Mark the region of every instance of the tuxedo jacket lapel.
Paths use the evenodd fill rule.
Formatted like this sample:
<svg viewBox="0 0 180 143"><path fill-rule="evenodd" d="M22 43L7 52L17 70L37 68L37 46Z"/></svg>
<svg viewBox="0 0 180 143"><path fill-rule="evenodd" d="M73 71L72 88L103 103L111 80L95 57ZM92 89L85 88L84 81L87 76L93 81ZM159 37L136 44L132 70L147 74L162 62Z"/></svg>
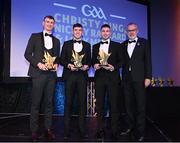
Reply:
<svg viewBox="0 0 180 143"><path fill-rule="evenodd" d="M41 41L41 45L42 51L45 46L44 39L43 32L41 32L41 39L40 43Z"/></svg>
<svg viewBox="0 0 180 143"><path fill-rule="evenodd" d="M130 57L128 53L128 41L126 41L125 46L125 53L129 60L130 58L131 60L132 56Z"/></svg>
<svg viewBox="0 0 180 143"><path fill-rule="evenodd" d="M113 49L112 50L113 46L111 40L110 42L108 50L108 53L112 53Z"/></svg>

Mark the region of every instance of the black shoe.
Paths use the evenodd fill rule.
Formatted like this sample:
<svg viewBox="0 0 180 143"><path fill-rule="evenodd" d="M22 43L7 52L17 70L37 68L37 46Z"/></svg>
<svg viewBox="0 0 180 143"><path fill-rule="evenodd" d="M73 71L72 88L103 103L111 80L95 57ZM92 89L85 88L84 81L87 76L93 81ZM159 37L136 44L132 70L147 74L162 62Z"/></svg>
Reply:
<svg viewBox="0 0 180 143"><path fill-rule="evenodd" d="M126 129L122 131L121 131L120 135L123 135L121 136L129 134L131 131L131 129L129 128L127 129Z"/></svg>
<svg viewBox="0 0 180 143"><path fill-rule="evenodd" d="M66 134L65 133L64 138L65 141L69 140L70 136L70 134Z"/></svg>
<svg viewBox="0 0 180 143"><path fill-rule="evenodd" d="M144 136L141 136L137 138L137 141L140 142L144 142Z"/></svg>
<svg viewBox="0 0 180 143"><path fill-rule="evenodd" d="M105 134L104 130L99 130L97 133L97 140L99 141L103 141L104 139Z"/></svg>
<svg viewBox="0 0 180 143"><path fill-rule="evenodd" d="M116 134L112 134L112 141L115 142L119 140L119 136Z"/></svg>
<svg viewBox="0 0 180 143"><path fill-rule="evenodd" d="M88 139L88 135L86 134L80 134L80 138L83 139Z"/></svg>
<svg viewBox="0 0 180 143"><path fill-rule="evenodd" d="M36 132L32 132L31 137L33 142L37 142L38 140L38 134Z"/></svg>
<svg viewBox="0 0 180 143"><path fill-rule="evenodd" d="M47 141L51 141L55 139L55 135L53 133L51 129L47 129L47 131L45 132L46 138L49 140Z"/></svg>

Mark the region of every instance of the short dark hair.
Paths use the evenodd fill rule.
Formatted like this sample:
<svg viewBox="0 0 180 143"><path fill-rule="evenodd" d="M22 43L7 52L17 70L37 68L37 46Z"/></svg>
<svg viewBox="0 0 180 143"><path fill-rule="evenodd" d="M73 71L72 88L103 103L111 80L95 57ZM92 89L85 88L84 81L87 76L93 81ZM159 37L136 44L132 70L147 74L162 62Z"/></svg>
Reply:
<svg viewBox="0 0 180 143"><path fill-rule="evenodd" d="M110 25L108 24L103 24L101 27L101 31L102 29L102 28L106 27L110 29Z"/></svg>
<svg viewBox="0 0 180 143"><path fill-rule="evenodd" d="M50 15L46 15L43 20L45 20L47 18L51 19L55 21L54 17Z"/></svg>
<svg viewBox="0 0 180 143"><path fill-rule="evenodd" d="M79 23L77 23L73 25L73 30L75 27L79 27L83 28L83 26Z"/></svg>

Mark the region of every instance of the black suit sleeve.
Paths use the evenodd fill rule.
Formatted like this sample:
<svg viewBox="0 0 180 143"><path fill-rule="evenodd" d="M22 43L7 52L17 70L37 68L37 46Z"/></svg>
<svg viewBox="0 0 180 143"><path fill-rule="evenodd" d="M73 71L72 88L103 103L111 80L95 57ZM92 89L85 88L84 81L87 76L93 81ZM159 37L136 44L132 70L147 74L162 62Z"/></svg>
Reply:
<svg viewBox="0 0 180 143"><path fill-rule="evenodd" d="M121 44L118 44L117 49L117 61L115 65L113 65L115 70L118 70L122 67L123 63L123 53Z"/></svg>
<svg viewBox="0 0 180 143"><path fill-rule="evenodd" d="M64 42L61 53L60 60L60 64L65 67L67 67L69 63L68 62L66 59L67 55L67 44L68 43Z"/></svg>
<svg viewBox="0 0 180 143"><path fill-rule="evenodd" d="M60 64L60 42L61 41L57 40L57 48L56 59L54 63L56 64Z"/></svg>
<svg viewBox="0 0 180 143"><path fill-rule="evenodd" d="M87 58L86 63L90 68L91 64L91 46L88 42L87 47Z"/></svg>
<svg viewBox="0 0 180 143"><path fill-rule="evenodd" d="M151 51L148 43L146 39L145 44L145 78L151 79L152 77L152 70L151 55Z"/></svg>
<svg viewBox="0 0 180 143"><path fill-rule="evenodd" d="M99 63L99 60L97 58L97 46L95 45L93 45L92 52L92 66L94 67L95 64Z"/></svg>
<svg viewBox="0 0 180 143"><path fill-rule="evenodd" d="M32 34L28 42L25 52L24 56L26 59L27 60L28 60L31 65L35 67L37 67L37 65L40 61L37 60L33 54L34 54L35 40L35 35Z"/></svg>

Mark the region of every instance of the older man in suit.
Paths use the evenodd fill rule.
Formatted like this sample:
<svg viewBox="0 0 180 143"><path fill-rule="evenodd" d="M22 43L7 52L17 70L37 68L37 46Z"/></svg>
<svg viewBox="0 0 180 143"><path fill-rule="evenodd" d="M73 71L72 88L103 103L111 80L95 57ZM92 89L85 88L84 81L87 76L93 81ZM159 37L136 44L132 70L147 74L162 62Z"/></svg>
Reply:
<svg viewBox="0 0 180 143"><path fill-rule="evenodd" d="M32 102L31 107L30 122L30 126L32 134L32 139L33 141L37 141L38 137L38 123L41 100L42 101L44 100L45 106L44 104L45 122L46 135L49 140L51 140L54 138L54 134L53 134L51 129L52 123L53 100L53 96L55 87L56 80L57 74L56 76L56 71L58 67L59 54L60 50L60 44L59 40L52 35L52 31L54 27L55 21L53 17L51 16L45 16L43 22L43 32L37 33L33 33L30 38L27 45L24 56L30 64L28 74L32 79ZM52 64L51 62L51 67L48 67L46 56L44 54L46 53L48 57L49 56L52 57L56 57L56 58Z"/></svg>
<svg viewBox="0 0 180 143"><path fill-rule="evenodd" d="M122 43L122 47L124 55L124 60L123 73L122 71L123 77L123 85L125 101L125 104L128 117L129 128L121 133L122 135L131 132L136 136L137 141L143 141L144 139L145 125L145 104L146 106L145 88L149 86L151 81L152 72L151 57L151 52L150 48L146 39L137 36L138 32L138 28L137 24L133 23L129 23L127 26L127 32L128 40L127 40Z"/></svg>

